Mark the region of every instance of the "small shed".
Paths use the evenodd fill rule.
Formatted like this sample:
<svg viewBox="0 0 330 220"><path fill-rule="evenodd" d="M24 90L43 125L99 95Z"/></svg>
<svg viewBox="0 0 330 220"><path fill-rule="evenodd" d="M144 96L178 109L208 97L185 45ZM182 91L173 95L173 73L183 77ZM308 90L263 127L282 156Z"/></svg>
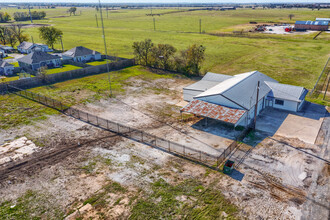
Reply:
<svg viewBox="0 0 330 220"><path fill-rule="evenodd" d="M317 31L328 31L329 21L296 21L295 24L295 29L298 31L314 30Z"/></svg>

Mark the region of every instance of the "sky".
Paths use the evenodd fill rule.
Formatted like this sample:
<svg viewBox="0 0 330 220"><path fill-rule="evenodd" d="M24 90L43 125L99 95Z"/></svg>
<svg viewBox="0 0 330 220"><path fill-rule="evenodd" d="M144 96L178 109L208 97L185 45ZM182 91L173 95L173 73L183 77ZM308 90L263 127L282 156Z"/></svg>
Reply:
<svg viewBox="0 0 330 220"><path fill-rule="evenodd" d="M330 3L330 0L101 0L102 3L284 3L288 2L293 3ZM69 3L96 3L99 1L97 0L0 0L0 2L22 3L35 2L41 3L46 2L52 2L57 3L62 2Z"/></svg>

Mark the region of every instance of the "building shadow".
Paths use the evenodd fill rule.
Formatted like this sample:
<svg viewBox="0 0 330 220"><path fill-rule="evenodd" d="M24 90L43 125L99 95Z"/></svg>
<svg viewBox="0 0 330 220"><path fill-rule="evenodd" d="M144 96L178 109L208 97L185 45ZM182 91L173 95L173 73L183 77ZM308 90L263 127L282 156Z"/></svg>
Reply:
<svg viewBox="0 0 330 220"><path fill-rule="evenodd" d="M235 169L234 168L231 174L226 174L233 179L234 179L241 182L243 179L245 175L246 174L244 174L239 171Z"/></svg>

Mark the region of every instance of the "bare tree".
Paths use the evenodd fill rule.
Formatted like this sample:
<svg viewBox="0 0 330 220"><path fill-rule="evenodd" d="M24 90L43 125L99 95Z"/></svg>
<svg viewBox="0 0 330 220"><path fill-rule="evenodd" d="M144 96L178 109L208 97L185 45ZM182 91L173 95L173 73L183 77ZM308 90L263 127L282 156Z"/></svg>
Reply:
<svg viewBox="0 0 330 220"><path fill-rule="evenodd" d="M10 27L10 28L14 34L17 39L18 42L21 43L25 41L28 41L29 40L28 35L24 34L24 32L22 28L24 26L21 24L12 24Z"/></svg>
<svg viewBox="0 0 330 220"><path fill-rule="evenodd" d="M292 19L292 18L296 15L292 14L289 14L288 16L291 21Z"/></svg>

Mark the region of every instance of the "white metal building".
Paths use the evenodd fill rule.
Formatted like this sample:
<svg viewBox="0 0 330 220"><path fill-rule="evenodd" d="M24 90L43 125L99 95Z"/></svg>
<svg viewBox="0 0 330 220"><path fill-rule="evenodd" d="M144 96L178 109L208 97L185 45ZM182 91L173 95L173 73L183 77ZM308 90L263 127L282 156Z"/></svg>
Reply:
<svg viewBox="0 0 330 220"><path fill-rule="evenodd" d="M248 126L253 119L257 101L258 102L257 115L267 106L292 111L299 111L304 103L304 99L307 94L307 89L300 87L278 83L277 81L257 71L253 71L232 76L223 75L221 74L207 73L204 78L200 81L184 88L183 90L184 100L191 102L180 111L187 112L231 123L235 125ZM258 90L258 81L259 83L259 93ZM258 101L257 100L258 93Z"/></svg>

